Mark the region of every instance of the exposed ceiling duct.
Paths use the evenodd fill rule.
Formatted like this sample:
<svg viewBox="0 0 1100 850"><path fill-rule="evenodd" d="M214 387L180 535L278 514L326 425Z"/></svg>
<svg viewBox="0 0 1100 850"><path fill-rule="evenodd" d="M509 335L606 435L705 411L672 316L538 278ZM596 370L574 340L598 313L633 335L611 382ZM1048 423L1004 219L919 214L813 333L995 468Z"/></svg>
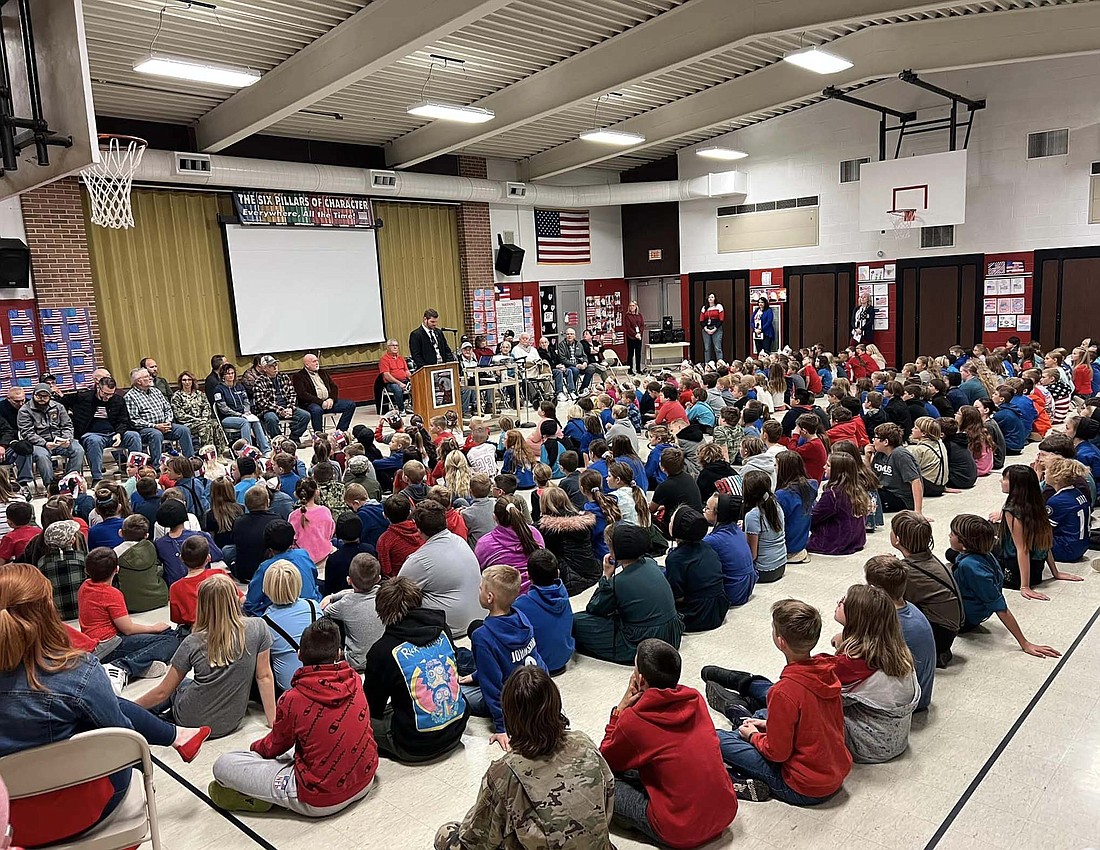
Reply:
<svg viewBox="0 0 1100 850"><path fill-rule="evenodd" d="M575 186L508 182L439 175L284 162L217 155L206 156L180 152L148 150L134 178L137 183L171 184L228 189L258 189L312 192L459 202L465 201L520 206L542 206L559 208L612 206L632 204L683 201L721 197L740 202L748 195L748 174L742 171L731 170L678 181L581 185Z"/></svg>

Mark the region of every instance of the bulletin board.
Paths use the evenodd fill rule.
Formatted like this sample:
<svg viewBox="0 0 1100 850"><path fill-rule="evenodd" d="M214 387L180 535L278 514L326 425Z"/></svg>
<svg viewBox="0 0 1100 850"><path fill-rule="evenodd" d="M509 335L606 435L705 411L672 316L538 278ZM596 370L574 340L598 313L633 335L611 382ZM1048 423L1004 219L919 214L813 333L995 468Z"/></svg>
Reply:
<svg viewBox="0 0 1100 850"><path fill-rule="evenodd" d="M13 386L33 387L41 373L41 349L36 318L36 301L29 299L0 301L0 390L5 391Z"/></svg>
<svg viewBox="0 0 1100 850"><path fill-rule="evenodd" d="M487 345L492 346L496 345L498 337L496 311L496 294L495 289L475 289L472 304L473 326L473 335L485 335Z"/></svg>
<svg viewBox="0 0 1100 850"><path fill-rule="evenodd" d="M94 365L89 310L82 308L49 308L39 310L39 318L46 371L55 376L58 389L65 391L81 389L89 384Z"/></svg>
<svg viewBox="0 0 1100 850"><path fill-rule="evenodd" d="M585 328L593 332L607 345L623 345L625 341L623 322L622 292L616 291L605 294L586 294L585 299L586 321Z"/></svg>
<svg viewBox="0 0 1100 850"><path fill-rule="evenodd" d="M873 340L888 364L895 363L896 350L895 334L886 333L896 327L896 299L895 294L896 272L896 260L877 260L869 262L857 263L857 298L865 294L870 294L872 298L872 305L876 308Z"/></svg>
<svg viewBox="0 0 1100 850"><path fill-rule="evenodd" d="M1010 336L1019 336L1024 341L1031 339L1033 260L1033 252L1018 252L1002 254L989 254L985 256L986 271L983 293L983 344L991 348L1005 345Z"/></svg>

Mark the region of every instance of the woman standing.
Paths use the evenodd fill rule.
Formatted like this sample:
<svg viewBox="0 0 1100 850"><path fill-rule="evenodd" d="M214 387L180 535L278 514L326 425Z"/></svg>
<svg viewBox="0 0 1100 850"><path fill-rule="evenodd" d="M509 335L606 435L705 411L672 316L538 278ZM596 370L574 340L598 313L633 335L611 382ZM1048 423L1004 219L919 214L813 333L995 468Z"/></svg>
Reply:
<svg viewBox="0 0 1100 850"><path fill-rule="evenodd" d="M717 300L716 296L713 292L707 294L707 304L701 309L699 321L702 329L703 353L703 363L709 363L722 359L722 345L724 317L724 308Z"/></svg>
<svg viewBox="0 0 1100 850"><path fill-rule="evenodd" d="M758 307L753 312L751 319L751 326L755 354L768 353L775 349L775 336L774 313L769 300L766 296L761 296L758 300Z"/></svg>
<svg viewBox="0 0 1100 850"><path fill-rule="evenodd" d="M215 389L213 396L216 412L223 428L239 429L242 438L251 445L256 445L265 456L270 452L270 443L258 417L252 413L249 398L243 386L238 386L235 366L227 363L218 369L221 382Z"/></svg>
<svg viewBox="0 0 1100 850"><path fill-rule="evenodd" d="M211 404L204 391L198 384L193 374L185 370L178 377L178 389L172 396L170 401L175 422L189 428L194 446L213 444L220 449L226 448L226 443L221 429L215 428Z"/></svg>
<svg viewBox="0 0 1100 850"><path fill-rule="evenodd" d="M859 296L858 305L853 315L851 331L852 345L867 344L872 341L874 326L875 309L872 304L872 299L870 293L865 293Z"/></svg>
<svg viewBox="0 0 1100 850"><path fill-rule="evenodd" d="M628 374L642 374L642 351L643 335L645 327L645 320L636 301L631 301L627 312L624 316L624 332L626 340Z"/></svg>

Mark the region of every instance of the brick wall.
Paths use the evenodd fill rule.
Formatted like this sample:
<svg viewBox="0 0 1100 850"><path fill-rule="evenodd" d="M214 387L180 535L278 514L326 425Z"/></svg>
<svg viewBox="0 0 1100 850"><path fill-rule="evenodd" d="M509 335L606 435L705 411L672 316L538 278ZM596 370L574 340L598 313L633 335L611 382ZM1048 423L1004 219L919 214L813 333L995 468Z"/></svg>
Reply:
<svg viewBox="0 0 1100 850"><path fill-rule="evenodd" d="M493 260L489 205L484 203L461 203L458 213L458 231L461 278L463 289L464 326L468 332L472 332L473 324L472 311L473 289L491 289L494 285ZM458 156L459 176L477 179L486 179L486 160L480 157Z"/></svg>
<svg viewBox="0 0 1100 850"><path fill-rule="evenodd" d="M95 362L100 365L103 361L92 273L89 255L85 218L78 179L73 177L55 182L21 196L22 209L27 242L32 256L34 291L39 308L72 307L88 309L90 318Z"/></svg>

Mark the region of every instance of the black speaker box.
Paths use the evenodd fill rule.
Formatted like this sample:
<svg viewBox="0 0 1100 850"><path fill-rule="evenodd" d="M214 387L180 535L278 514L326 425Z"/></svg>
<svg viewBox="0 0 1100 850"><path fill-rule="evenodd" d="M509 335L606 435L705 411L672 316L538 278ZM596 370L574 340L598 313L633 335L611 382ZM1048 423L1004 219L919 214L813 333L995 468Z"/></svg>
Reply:
<svg viewBox="0 0 1100 850"><path fill-rule="evenodd" d="M663 330L654 329L649 331L649 339L651 344L662 344L666 342L666 332Z"/></svg>
<svg viewBox="0 0 1100 850"><path fill-rule="evenodd" d="M686 341L686 333L683 327L679 328L675 328L665 332L666 342L673 343L682 343Z"/></svg>
<svg viewBox="0 0 1100 850"><path fill-rule="evenodd" d="M498 246L495 263L495 269L500 273L511 276L520 274L525 250L513 244L503 243Z"/></svg>
<svg viewBox="0 0 1100 850"><path fill-rule="evenodd" d="M662 320L662 328L666 331L674 329L674 325L672 316L664 316Z"/></svg>
<svg viewBox="0 0 1100 850"><path fill-rule="evenodd" d="M30 251L27 245L18 239L6 238L0 240L0 287L7 288L25 288L30 286Z"/></svg>

